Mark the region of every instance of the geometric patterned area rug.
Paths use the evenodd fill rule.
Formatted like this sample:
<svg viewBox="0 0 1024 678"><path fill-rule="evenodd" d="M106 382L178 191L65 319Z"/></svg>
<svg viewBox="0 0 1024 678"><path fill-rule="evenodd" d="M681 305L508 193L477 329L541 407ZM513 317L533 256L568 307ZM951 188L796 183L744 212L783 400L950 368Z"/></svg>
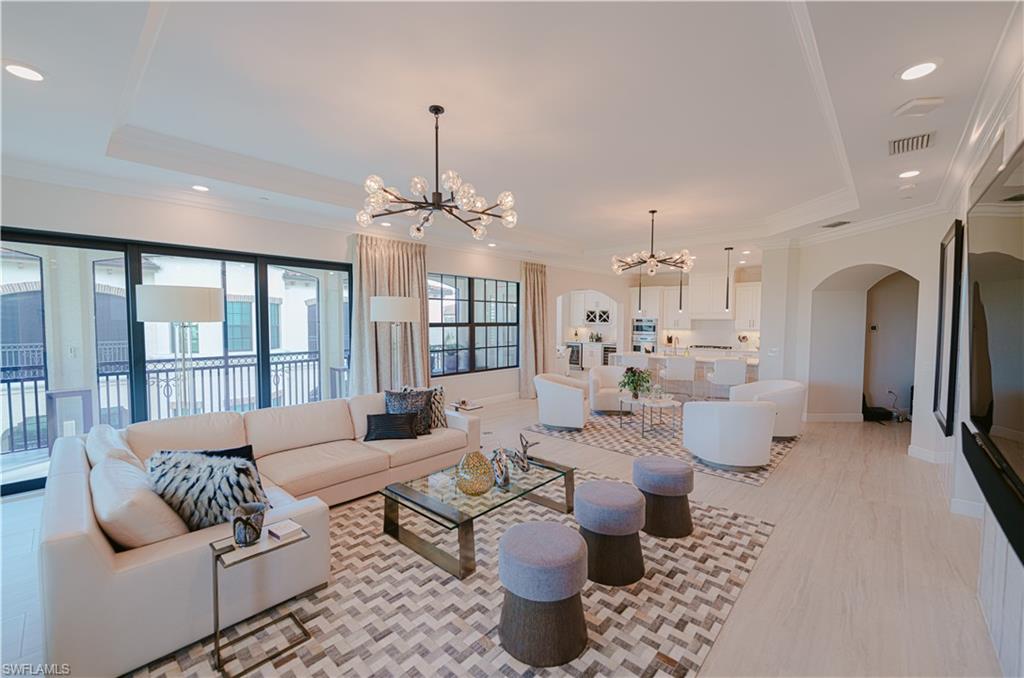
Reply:
<svg viewBox="0 0 1024 678"><path fill-rule="evenodd" d="M621 428L619 415L592 412L583 430L566 430L549 428L539 423L525 428L524 430L633 456L666 455L681 459L689 463L696 471L760 487L794 447L798 438L779 438L772 441L769 464L752 471L738 471L718 468L704 463L683 447L681 429L678 416L670 417L666 414L663 423L658 424L652 429L647 427L642 438L639 417L627 414L623 416Z"/></svg>
<svg viewBox="0 0 1024 678"><path fill-rule="evenodd" d="M332 581L326 589L290 601L227 630L222 637L230 640L266 621L270 615L294 611L312 632L313 639L247 675L256 676L449 676L542 675L609 676L694 675L702 666L772 531L772 524L724 509L692 502L693 535L682 539L660 539L641 533L647 575L633 586L615 588L587 582L582 593L589 640L584 653L570 664L552 669L534 669L515 660L501 648L496 630L504 592L497 577L497 548L500 535L513 524L531 520L554 520L577 528L573 518L521 498L474 521L477 570L464 581L455 578L382 533L383 498L374 495L331 509ZM210 658L213 639L205 639L134 673L138 676L214 676ZM225 667L233 675L287 643L299 633L287 622L271 627L240 643L239 658ZM455 535L403 508L402 521L431 541L455 551ZM541 490L553 498L562 497L560 481ZM588 471L577 471L577 483L600 477Z"/></svg>

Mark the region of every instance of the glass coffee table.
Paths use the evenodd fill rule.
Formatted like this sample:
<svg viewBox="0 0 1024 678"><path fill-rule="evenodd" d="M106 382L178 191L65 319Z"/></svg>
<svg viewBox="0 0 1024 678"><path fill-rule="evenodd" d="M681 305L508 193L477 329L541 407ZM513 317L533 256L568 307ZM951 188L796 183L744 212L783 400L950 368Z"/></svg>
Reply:
<svg viewBox="0 0 1024 678"><path fill-rule="evenodd" d="M495 486L481 495L471 496L462 493L457 487L454 466L414 480L387 485L380 493L384 496L384 533L388 535L459 579L469 576L476 568L473 520L516 500L522 498L564 513L573 511L574 469L531 456L529 460L529 471L524 472L510 463L511 484L504 489ZM458 531L458 556L452 555L415 533L400 522L400 507L405 507L446 529ZM535 493L538 489L561 479L564 483L564 501L558 501Z"/></svg>

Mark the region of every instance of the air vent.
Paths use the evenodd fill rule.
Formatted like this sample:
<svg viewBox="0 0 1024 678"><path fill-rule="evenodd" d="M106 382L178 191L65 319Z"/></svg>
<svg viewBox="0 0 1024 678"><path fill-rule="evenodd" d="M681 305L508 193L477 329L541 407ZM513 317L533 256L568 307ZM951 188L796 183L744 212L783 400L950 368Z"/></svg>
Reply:
<svg viewBox="0 0 1024 678"><path fill-rule="evenodd" d="M894 117L909 116L918 117L926 115L936 109L944 103L944 98L940 97L922 97L909 100L893 111Z"/></svg>
<svg viewBox="0 0 1024 678"><path fill-rule="evenodd" d="M889 155L892 156L925 149L930 146L932 134L930 133L922 134L889 141Z"/></svg>
<svg viewBox="0 0 1024 678"><path fill-rule="evenodd" d="M1003 201L1008 202L1024 202L1024 193L1019 193L1003 199Z"/></svg>
<svg viewBox="0 0 1024 678"><path fill-rule="evenodd" d="M845 221L841 220L839 221L832 222L828 224L822 225L821 228L828 229L832 229L840 227L852 223L849 221Z"/></svg>

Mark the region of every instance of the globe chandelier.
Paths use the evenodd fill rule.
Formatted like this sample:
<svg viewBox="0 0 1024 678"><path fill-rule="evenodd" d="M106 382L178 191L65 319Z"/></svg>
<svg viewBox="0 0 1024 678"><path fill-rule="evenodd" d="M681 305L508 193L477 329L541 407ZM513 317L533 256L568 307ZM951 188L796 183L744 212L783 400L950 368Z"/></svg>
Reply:
<svg viewBox="0 0 1024 678"><path fill-rule="evenodd" d="M431 105L428 110L435 118L435 179L433 192L424 176L415 176L410 183L410 192L414 197L403 197L396 187L385 187L383 180L377 175L369 175L363 184L368 195L364 203L364 209L357 212L356 221L362 227L369 227L375 218L403 214L408 214L417 220L408 228L412 239L421 240L433 222L435 212L441 212L459 221L471 230L474 239L483 240L487 234L487 227L496 218L507 228L514 228L517 223L517 213L513 208L516 200L511 192L505 191L498 195L496 202L492 204L456 171L450 169L440 174L438 160L439 118L444 112L443 106Z"/></svg>
<svg viewBox="0 0 1024 678"><path fill-rule="evenodd" d="M648 210L651 215L651 231L650 250L644 250L625 256L612 256L612 267L614 272L619 275L626 271L643 266L648 276L654 276L663 265L681 270L688 273L692 269L694 262L694 258L687 249L683 249L676 253L670 255L662 250L654 250L654 221L657 210Z"/></svg>

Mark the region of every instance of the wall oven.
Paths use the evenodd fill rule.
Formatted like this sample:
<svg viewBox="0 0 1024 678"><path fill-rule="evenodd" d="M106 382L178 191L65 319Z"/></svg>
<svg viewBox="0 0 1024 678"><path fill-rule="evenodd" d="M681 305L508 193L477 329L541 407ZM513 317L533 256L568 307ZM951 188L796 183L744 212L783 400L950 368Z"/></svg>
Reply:
<svg viewBox="0 0 1024 678"><path fill-rule="evenodd" d="M657 349L657 319L651 318L638 318L633 320L631 347L633 352L655 352Z"/></svg>

